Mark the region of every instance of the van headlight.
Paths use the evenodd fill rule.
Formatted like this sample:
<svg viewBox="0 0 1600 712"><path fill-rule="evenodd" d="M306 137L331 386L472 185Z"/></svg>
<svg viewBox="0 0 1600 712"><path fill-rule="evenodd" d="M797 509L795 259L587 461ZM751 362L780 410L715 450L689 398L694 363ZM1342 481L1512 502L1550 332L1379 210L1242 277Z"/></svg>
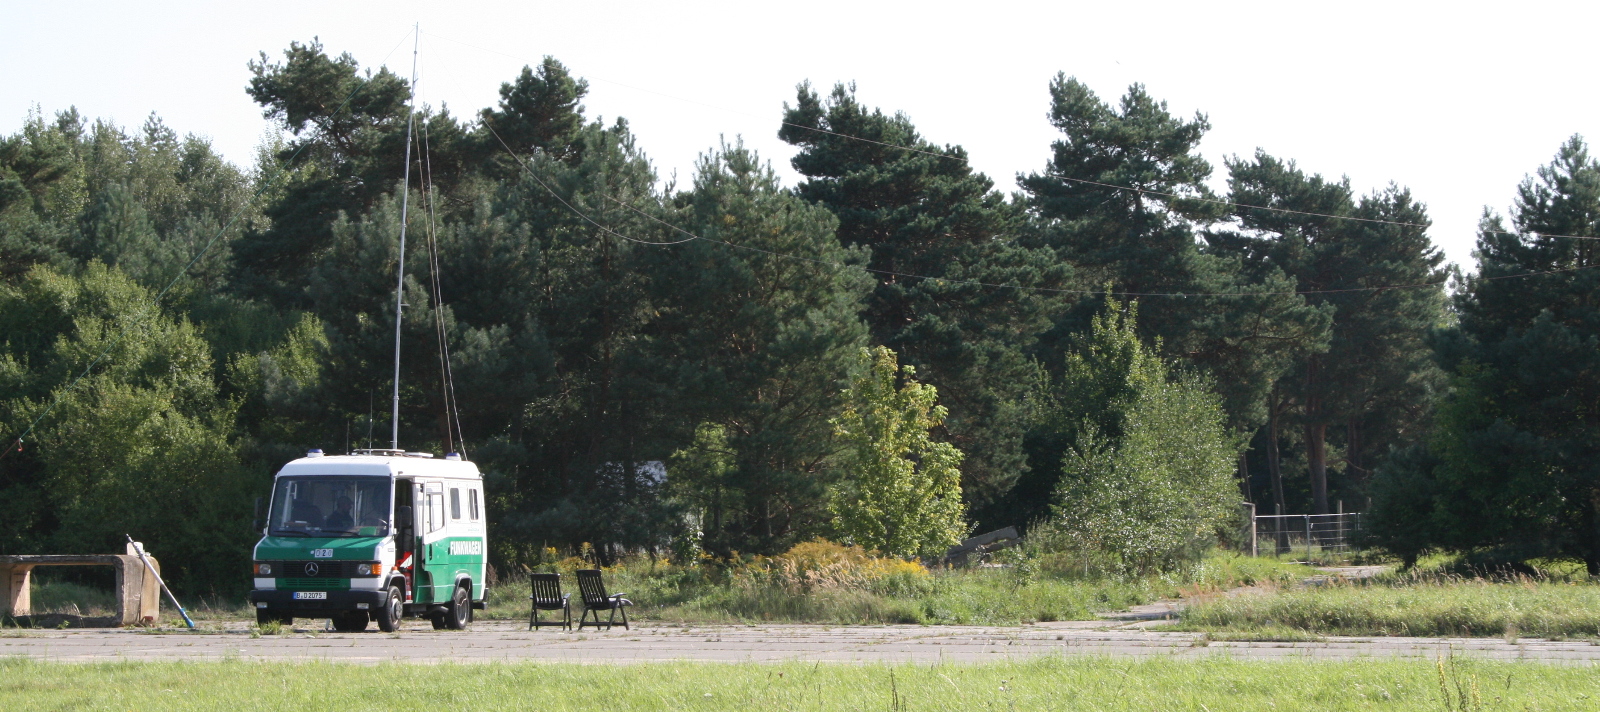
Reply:
<svg viewBox="0 0 1600 712"><path fill-rule="evenodd" d="M380 563L366 563L360 564L356 567L356 574L360 576L381 576L383 571L384 565Z"/></svg>
<svg viewBox="0 0 1600 712"><path fill-rule="evenodd" d="M273 571L271 563L257 563L254 567L256 576L271 576Z"/></svg>

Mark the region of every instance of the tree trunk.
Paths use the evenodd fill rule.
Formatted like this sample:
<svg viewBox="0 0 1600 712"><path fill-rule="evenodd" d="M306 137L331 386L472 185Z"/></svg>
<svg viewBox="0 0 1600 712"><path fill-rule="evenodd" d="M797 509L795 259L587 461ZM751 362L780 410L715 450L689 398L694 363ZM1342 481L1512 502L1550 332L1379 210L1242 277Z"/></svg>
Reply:
<svg viewBox="0 0 1600 712"><path fill-rule="evenodd" d="M1584 555L1587 572L1590 577L1600 576L1600 488L1592 488L1590 494L1590 503L1584 519L1589 533L1589 545Z"/></svg>
<svg viewBox="0 0 1600 712"><path fill-rule="evenodd" d="M1309 473L1312 487L1314 514L1329 514L1328 499L1328 488L1326 468L1326 425L1321 423L1305 425L1305 433Z"/></svg>
<svg viewBox="0 0 1600 712"><path fill-rule="evenodd" d="M1247 448L1239 454L1237 470L1242 499L1247 502L1254 502L1251 489L1250 475L1247 461L1248 448Z"/></svg>
<svg viewBox="0 0 1600 712"><path fill-rule="evenodd" d="M1273 514L1282 515L1287 514L1281 468L1279 444L1278 419L1280 411L1280 403L1277 395L1275 391L1269 395L1267 456L1268 471L1275 507ZM1284 528L1282 519L1274 519L1275 545L1275 553L1281 553L1288 548L1287 534Z"/></svg>
<svg viewBox="0 0 1600 712"><path fill-rule="evenodd" d="M1346 461L1348 465L1348 471L1355 479L1358 484L1364 484L1371 474L1364 465L1362 450L1363 445L1360 424L1356 418L1352 418L1347 421L1346 428L1347 432L1346 455Z"/></svg>
<svg viewBox="0 0 1600 712"><path fill-rule="evenodd" d="M1287 514L1281 468L1281 459L1279 447L1279 433L1278 426L1279 404L1275 393L1269 403L1269 411L1267 453L1268 472L1275 506L1274 514Z"/></svg>

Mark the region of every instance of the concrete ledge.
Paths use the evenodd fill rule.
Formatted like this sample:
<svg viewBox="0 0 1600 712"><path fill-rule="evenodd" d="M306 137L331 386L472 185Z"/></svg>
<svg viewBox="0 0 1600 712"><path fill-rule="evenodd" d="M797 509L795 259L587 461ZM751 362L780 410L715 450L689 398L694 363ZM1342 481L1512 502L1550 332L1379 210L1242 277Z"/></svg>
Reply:
<svg viewBox="0 0 1600 712"><path fill-rule="evenodd" d="M0 555L0 582L5 592L5 606L0 612L13 619L32 620L31 591L31 575L34 568L41 566L69 566L102 565L112 566L115 573L115 585L118 609L111 620L111 625L124 626L155 621L159 614L160 594L156 578L148 574L138 555ZM145 557L159 574L159 562L147 553ZM83 620L98 622L105 619L88 618Z"/></svg>

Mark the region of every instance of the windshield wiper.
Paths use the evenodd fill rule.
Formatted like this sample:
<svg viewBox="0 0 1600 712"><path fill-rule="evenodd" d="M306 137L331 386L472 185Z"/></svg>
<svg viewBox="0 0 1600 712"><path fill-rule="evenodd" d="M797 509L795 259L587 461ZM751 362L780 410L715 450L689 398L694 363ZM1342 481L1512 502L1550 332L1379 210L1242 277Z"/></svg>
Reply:
<svg viewBox="0 0 1600 712"><path fill-rule="evenodd" d="M311 535L306 532L295 530L274 530L270 532L272 536L291 536L310 537Z"/></svg>

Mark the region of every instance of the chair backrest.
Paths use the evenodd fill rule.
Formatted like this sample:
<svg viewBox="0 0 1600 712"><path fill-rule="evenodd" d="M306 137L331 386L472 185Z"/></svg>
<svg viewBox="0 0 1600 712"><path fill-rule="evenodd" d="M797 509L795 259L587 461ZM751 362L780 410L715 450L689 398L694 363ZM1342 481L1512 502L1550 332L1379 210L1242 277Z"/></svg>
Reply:
<svg viewBox="0 0 1600 712"><path fill-rule="evenodd" d="M585 606L603 606L607 604L608 599L602 579L600 570L578 570L576 573L581 593Z"/></svg>
<svg viewBox="0 0 1600 712"><path fill-rule="evenodd" d="M553 573L535 573L530 575L531 589L531 595L537 603L555 605L560 603L562 594L559 574Z"/></svg>

